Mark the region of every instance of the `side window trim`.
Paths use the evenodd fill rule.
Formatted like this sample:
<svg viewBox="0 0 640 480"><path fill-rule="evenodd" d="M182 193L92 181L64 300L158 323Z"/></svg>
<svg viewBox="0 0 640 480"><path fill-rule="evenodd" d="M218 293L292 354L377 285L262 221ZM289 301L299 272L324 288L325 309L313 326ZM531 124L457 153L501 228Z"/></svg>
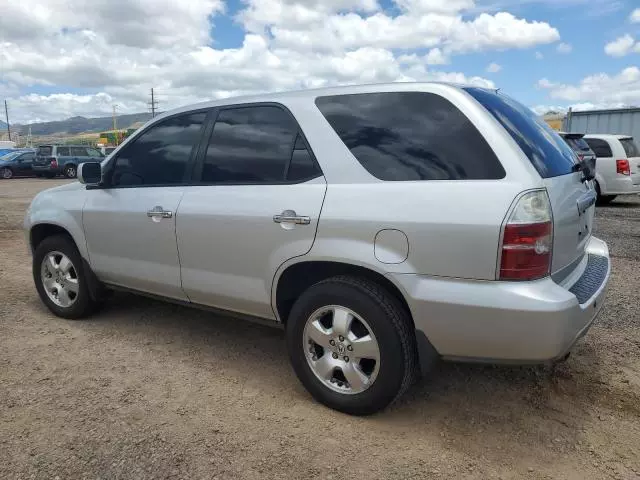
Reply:
<svg viewBox="0 0 640 480"><path fill-rule="evenodd" d="M212 108L212 115L199 145L197 158L193 170L193 174L190 185L199 186L221 186L256 185L284 185L304 183L313 179L324 175L320 165L305 136L299 123L291 111L284 105L280 103L266 101L268 102L258 102L231 104ZM291 155L286 165L283 181L270 183L256 182L202 182L201 180L207 148L213 134L213 129L220 113L226 110L231 110L239 108L249 108L251 107L275 107L281 109L293 120L298 132L294 139L291 149ZM298 135L301 137L318 171L318 175L310 178L299 181L287 181L286 177L291 161L296 141Z"/></svg>
<svg viewBox="0 0 640 480"><path fill-rule="evenodd" d="M193 166L203 138L203 134L208 124L207 123L213 108L201 108L177 113L163 118L148 125L128 141L126 146L115 155L111 156L108 163L104 166L104 185L96 186L86 186L90 189L96 188L107 189L140 188L145 188L162 186L163 187L183 187L190 184L192 180ZM205 119L200 129L199 136L200 138L192 148L181 183L171 184L159 184L137 185L132 186L126 185L111 186L111 180L118 159L122 153L129 145L133 145L137 140L157 125L170 119L185 115L197 114L198 113L206 113Z"/></svg>

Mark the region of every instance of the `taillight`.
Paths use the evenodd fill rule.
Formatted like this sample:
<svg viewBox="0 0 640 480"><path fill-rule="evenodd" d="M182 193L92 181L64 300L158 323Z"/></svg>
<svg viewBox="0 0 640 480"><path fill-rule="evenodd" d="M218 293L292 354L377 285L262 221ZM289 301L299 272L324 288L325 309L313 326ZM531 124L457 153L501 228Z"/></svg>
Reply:
<svg viewBox="0 0 640 480"><path fill-rule="evenodd" d="M504 229L501 248L501 255L499 280L535 280L549 275L551 264L553 240L553 225L549 198L545 190L538 190L527 193L521 197L506 223Z"/></svg>
<svg viewBox="0 0 640 480"><path fill-rule="evenodd" d="M628 160L626 159L618 159L620 160L616 160L616 170L618 174L626 175L630 175L630 165Z"/></svg>

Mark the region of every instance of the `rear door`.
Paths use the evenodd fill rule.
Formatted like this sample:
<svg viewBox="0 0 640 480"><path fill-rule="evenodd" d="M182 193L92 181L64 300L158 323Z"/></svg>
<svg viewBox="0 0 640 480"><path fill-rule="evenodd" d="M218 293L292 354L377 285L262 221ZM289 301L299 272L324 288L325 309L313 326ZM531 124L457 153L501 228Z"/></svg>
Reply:
<svg viewBox="0 0 640 480"><path fill-rule="evenodd" d="M326 189L326 183L292 115L281 106L269 104L223 108L219 112L214 127L201 148L201 155L194 178L199 185L187 187L178 211L176 226L184 292L192 302L267 318L274 318L271 306L271 286L276 269L288 259L308 253L312 246Z"/></svg>
<svg viewBox="0 0 640 480"><path fill-rule="evenodd" d="M560 136L528 108L505 95L497 94L493 91L475 88L465 89L496 118L508 132L541 176L551 202L554 224L554 240L552 264L552 274L582 257L592 230L596 196L589 182L583 181L583 173L573 171L578 159L575 153Z"/></svg>
<svg viewBox="0 0 640 480"><path fill-rule="evenodd" d="M624 150L630 165L630 172L632 180L633 185L640 185L640 150L632 137L626 137L619 140Z"/></svg>
<svg viewBox="0 0 640 480"><path fill-rule="evenodd" d="M191 112L170 117L152 125L120 150L117 156L111 158L105 169L103 188L87 189L87 198L83 211L83 222L91 266L102 281L166 297L187 301L181 286L179 260L176 243L176 213L185 189L185 183L190 177L192 163L205 121L206 112Z"/></svg>

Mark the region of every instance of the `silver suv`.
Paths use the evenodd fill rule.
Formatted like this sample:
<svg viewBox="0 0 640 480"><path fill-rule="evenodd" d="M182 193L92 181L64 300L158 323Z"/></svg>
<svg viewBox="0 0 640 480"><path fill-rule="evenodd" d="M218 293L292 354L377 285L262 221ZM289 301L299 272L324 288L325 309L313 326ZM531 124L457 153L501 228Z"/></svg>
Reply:
<svg viewBox="0 0 640 480"><path fill-rule="evenodd" d="M40 298L54 314L68 318L86 317L103 302L106 290L125 289L183 304L222 311L284 327L290 360L301 382L318 401L344 412L363 415L378 411L400 396L436 358L508 363L549 362L563 358L591 324L602 305L610 271L608 245L591 235L596 195L588 176L567 144L528 109L504 95L489 90L436 83L405 83L327 89L222 100L182 108L154 118L101 163L82 163L78 182L42 192L34 199L25 219L26 236L33 252L33 276Z"/></svg>

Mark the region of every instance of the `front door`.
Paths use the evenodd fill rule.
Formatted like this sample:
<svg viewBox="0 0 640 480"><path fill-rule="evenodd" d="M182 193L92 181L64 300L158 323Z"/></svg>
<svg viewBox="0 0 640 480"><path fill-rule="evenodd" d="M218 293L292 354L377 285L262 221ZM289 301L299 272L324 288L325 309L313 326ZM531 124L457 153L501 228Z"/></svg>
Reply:
<svg viewBox="0 0 640 480"><path fill-rule="evenodd" d="M21 155L17 158L17 175L23 176L27 175L31 175L33 171L32 167L35 159L35 153L31 152L28 152Z"/></svg>
<svg viewBox="0 0 640 480"><path fill-rule="evenodd" d="M184 184L189 175L191 162L200 137L206 114L204 111L170 117L152 125L122 148L105 166L104 187L87 190L87 199L83 211L83 222L91 266L100 279L106 282L154 294L177 299L187 300L181 288L179 262L175 236L176 214L185 190Z"/></svg>
<svg viewBox="0 0 640 480"><path fill-rule="evenodd" d="M220 111L202 159L197 164L195 180L201 185L187 187L179 207L176 225L181 266L183 288L192 302L266 318L274 318L271 306L271 287L276 270L285 260L308 253L312 246L326 189L326 182L292 116L279 106L228 107Z"/></svg>

